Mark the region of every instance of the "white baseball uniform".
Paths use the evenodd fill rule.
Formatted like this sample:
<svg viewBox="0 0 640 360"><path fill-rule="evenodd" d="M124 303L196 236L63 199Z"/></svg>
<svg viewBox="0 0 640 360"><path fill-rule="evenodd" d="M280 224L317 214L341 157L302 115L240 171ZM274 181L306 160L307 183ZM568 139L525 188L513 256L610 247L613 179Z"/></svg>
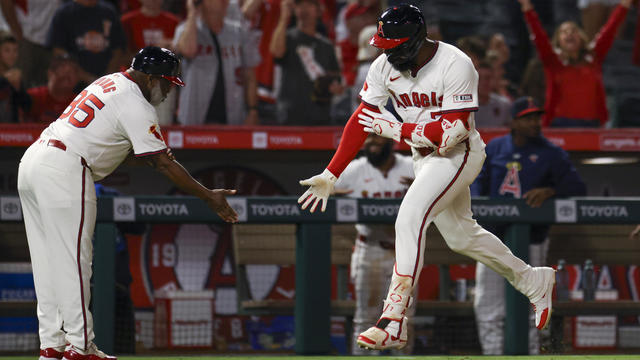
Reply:
<svg viewBox="0 0 640 360"><path fill-rule="evenodd" d="M165 152L166 146L160 134L155 109L144 97L137 84L125 73L114 73L98 79L81 92L58 119L42 132L41 137L27 149L20 162L18 174L18 190L22 205L38 303L39 332L42 349L62 346L68 343L82 350L87 349L94 337L92 318L89 308L92 253L92 239L96 217L96 199L94 182L110 174L132 150L137 157Z"/></svg>
<svg viewBox="0 0 640 360"><path fill-rule="evenodd" d="M379 314L379 308L386 295L395 260L394 251L395 235L393 226L386 224L356 224L357 236L351 260L351 278L355 285L356 301L356 308L353 321L352 355L359 355L371 354L371 352L359 348L356 343L358 335L375 323ZM413 163L411 157L394 154L395 163L385 176L380 170L372 165L364 156L353 161L347 166L335 185L335 189L348 189L353 191L346 196L356 198L402 198L408 189L408 185L402 182L403 178L414 178ZM411 337L408 346L403 349L403 353L408 354L412 353L413 337ZM415 313L415 305L409 309L410 316Z"/></svg>
<svg viewBox="0 0 640 360"><path fill-rule="evenodd" d="M478 225L472 217L469 186L477 176L486 157L484 150L485 145L475 128L473 113L467 118L470 130L468 139L458 144L442 157L433 152L424 156L416 149L412 149L416 177L401 204L395 226L396 236L396 277L404 279L410 291L416 283L423 265L426 228L434 222L450 248L485 264L507 279L518 290L530 297L537 291L542 279L531 267L515 256L498 238ZM372 65L360 95L364 103L381 109L390 96L397 112L406 123L438 121L442 115L449 113L476 111L478 107L477 90L478 75L470 59L456 47L442 42L437 42L434 54L412 74L395 70L387 60L387 55L381 54Z"/></svg>

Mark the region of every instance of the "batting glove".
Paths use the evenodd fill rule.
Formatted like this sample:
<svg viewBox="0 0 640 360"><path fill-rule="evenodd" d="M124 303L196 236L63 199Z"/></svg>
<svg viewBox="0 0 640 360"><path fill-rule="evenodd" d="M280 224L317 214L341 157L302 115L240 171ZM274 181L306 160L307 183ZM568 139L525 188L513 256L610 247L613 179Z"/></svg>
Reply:
<svg viewBox="0 0 640 360"><path fill-rule="evenodd" d="M396 120L391 114L377 113L364 107L358 114L359 123L364 126L364 131L395 140L398 143L401 139L402 123Z"/></svg>
<svg viewBox="0 0 640 360"><path fill-rule="evenodd" d="M313 201L313 204L310 210L311 213L315 212L317 206L319 202L322 202L321 210L323 213L326 209L326 205L328 197L333 191L334 185L337 179L329 170L325 169L321 174L312 177L308 179L302 180L299 183L304 186L310 186L308 190L298 199L298 203L303 205L301 207L304 211Z"/></svg>
<svg viewBox="0 0 640 360"><path fill-rule="evenodd" d="M442 136L442 140L439 147L438 146L437 153L442 156L443 156L456 145L468 138L469 132L466 128L461 120L457 120L450 122L444 118L442 121L442 127L443 131Z"/></svg>

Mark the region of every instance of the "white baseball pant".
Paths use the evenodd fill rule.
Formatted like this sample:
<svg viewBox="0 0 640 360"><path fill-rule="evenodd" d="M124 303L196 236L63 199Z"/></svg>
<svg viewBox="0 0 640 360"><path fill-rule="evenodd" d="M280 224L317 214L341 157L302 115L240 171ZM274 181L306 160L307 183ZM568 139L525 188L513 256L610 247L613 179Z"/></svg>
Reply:
<svg viewBox="0 0 640 360"><path fill-rule="evenodd" d="M476 279L474 303L474 307L479 339L482 347L483 355L502 355L504 351L504 321L506 313L505 302L505 283L503 278L482 263L476 263ZM546 264L546 256L548 248L548 238L540 244L530 244L529 249L529 263L534 266L542 266ZM539 354L540 347L539 332L535 325L535 314L530 310L529 355Z"/></svg>
<svg viewBox="0 0 640 360"><path fill-rule="evenodd" d="M385 249L375 243L371 244L356 239L351 259L351 277L355 287L355 294L356 308L353 320L352 355L376 355L380 352L360 348L357 344L357 339L360 334L375 324L379 316L381 307L389 287L395 261L395 255L393 249ZM409 355L413 352L414 338L412 319L415 312L415 300L406 312L409 319L409 328L407 345L403 349L391 351L398 355Z"/></svg>
<svg viewBox="0 0 640 360"><path fill-rule="evenodd" d="M448 245L453 250L483 263L504 277L518 290L529 297L533 294L539 281L530 266L515 256L497 237L480 226L472 217L469 185L473 182L480 171L485 158L484 144L475 129L469 140L456 145L446 156L439 156L433 153L423 157L414 149L414 167L416 178L408 190L401 204L395 225L396 237L396 254L397 270L400 275L412 277L411 286L416 285L424 262L425 232L429 225L434 222Z"/></svg>
<svg viewBox="0 0 640 360"><path fill-rule="evenodd" d="M70 152L51 145L50 139L42 137L28 148L21 160L18 173L18 189L23 211L38 303L37 310L41 348L56 347L69 343L80 349L86 349L94 337L92 316L89 310L92 251L92 239L96 217L96 198L94 184L89 169L82 165L81 157Z"/></svg>

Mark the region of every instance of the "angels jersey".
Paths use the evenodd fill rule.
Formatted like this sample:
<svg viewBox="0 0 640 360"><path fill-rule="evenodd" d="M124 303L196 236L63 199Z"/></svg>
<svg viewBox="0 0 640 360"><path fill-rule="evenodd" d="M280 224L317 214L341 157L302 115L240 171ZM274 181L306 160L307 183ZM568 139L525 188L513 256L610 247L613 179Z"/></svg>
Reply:
<svg viewBox="0 0 640 360"><path fill-rule="evenodd" d="M413 75L410 71L398 72L387 60L387 55L381 54L371 65L364 85L360 93L361 100L368 104L382 109L390 96L395 109L406 123L430 122L439 120L441 115L448 112L469 111L478 111L478 98L477 93L478 75L469 57L456 47L442 42L435 42L435 52ZM468 121L472 130L475 126L472 113Z"/></svg>
<svg viewBox="0 0 640 360"><path fill-rule="evenodd" d="M402 198L406 192L409 186L402 183L404 177L414 179L413 161L410 157L394 154L395 158L395 163L386 176L377 168L372 165L365 156L352 161L346 168L339 178L335 185L335 189L343 189L354 190L346 196L357 198ZM394 228L390 225L372 225L356 224L356 228L358 234L377 241L390 242L394 243Z"/></svg>
<svg viewBox="0 0 640 360"><path fill-rule="evenodd" d="M43 131L42 136L54 138L62 141L70 151L82 157L92 171L93 180L97 181L112 173L132 149L136 157L160 153L166 150L166 145L161 135L156 112L154 108L143 95L139 87L125 72L103 76L84 89L69 105L56 121Z"/></svg>

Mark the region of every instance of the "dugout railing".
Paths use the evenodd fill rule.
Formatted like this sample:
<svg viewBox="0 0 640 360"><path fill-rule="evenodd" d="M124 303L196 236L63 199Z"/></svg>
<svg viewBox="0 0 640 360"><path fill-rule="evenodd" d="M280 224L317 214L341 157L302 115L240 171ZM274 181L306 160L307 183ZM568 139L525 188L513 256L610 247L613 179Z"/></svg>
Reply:
<svg viewBox="0 0 640 360"><path fill-rule="evenodd" d="M331 225L335 223L393 223L400 200L362 199L330 199L325 213L301 211L294 197L230 197L229 201L239 215L240 223L292 223L297 225L296 249L295 352L301 354L320 354L329 352L330 347ZM222 221L199 199L188 197L152 196L124 197L101 197L98 202L94 264L94 283L93 304L96 344L107 352L112 352L114 345L115 275L115 222L171 223L217 223ZM471 201L475 218L485 222L511 222L505 241L514 253L524 259L528 259L529 229L531 224L640 224L640 201L636 198L579 198L548 201L538 208L531 208L521 200L476 198ZM528 300L506 284L505 354L528 354ZM0 221L22 221L18 197L0 197ZM626 302L619 310L625 314L640 314L640 302ZM601 313L606 306L586 305L581 313ZM562 313L575 307L571 304L558 303L556 308ZM610 313L618 312L614 308Z"/></svg>

